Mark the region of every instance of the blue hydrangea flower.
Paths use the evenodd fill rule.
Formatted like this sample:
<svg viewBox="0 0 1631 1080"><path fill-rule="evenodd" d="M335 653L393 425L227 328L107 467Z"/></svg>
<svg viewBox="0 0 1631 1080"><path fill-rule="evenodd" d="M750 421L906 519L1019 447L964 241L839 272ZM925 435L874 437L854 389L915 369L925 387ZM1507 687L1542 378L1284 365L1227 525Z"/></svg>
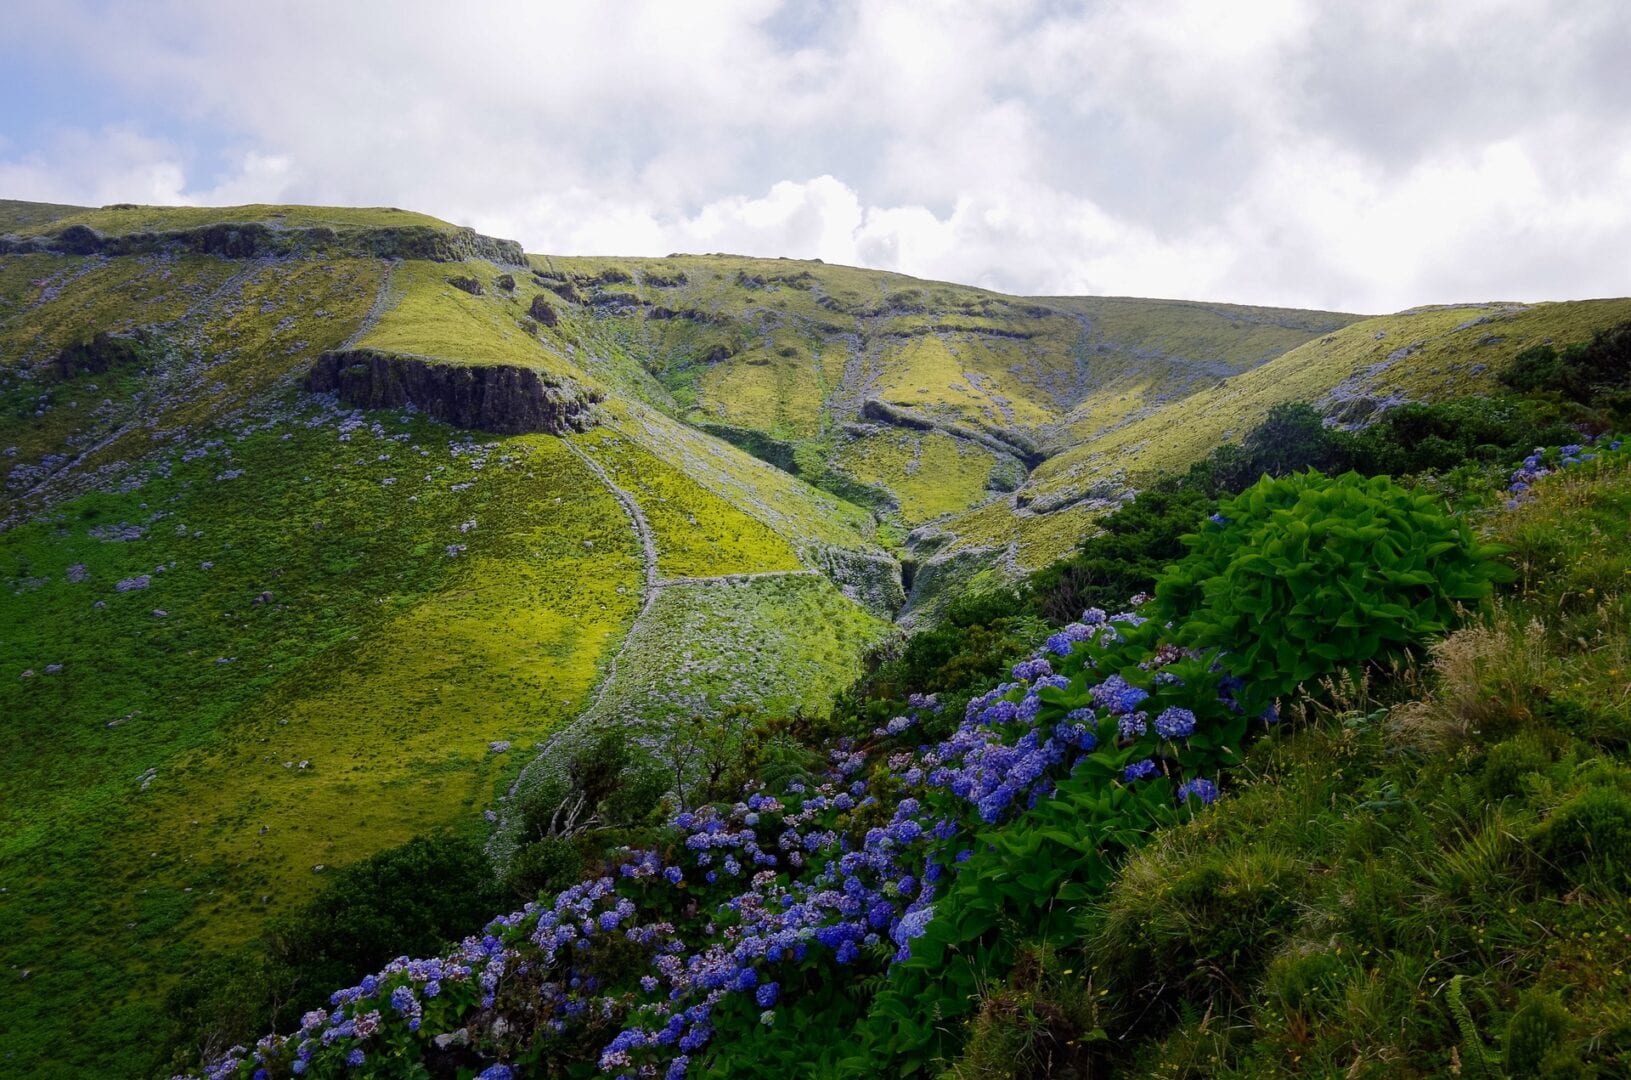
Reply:
<svg viewBox="0 0 1631 1080"><path fill-rule="evenodd" d="M1151 759L1146 758L1128 765L1124 771L1124 778L1129 782L1146 779L1155 775L1157 771L1156 763Z"/></svg>
<svg viewBox="0 0 1631 1080"><path fill-rule="evenodd" d="M1173 739L1186 738L1193 734L1196 726L1196 717L1191 710L1175 707L1169 707L1158 716L1155 722L1156 731L1164 739Z"/></svg>
<svg viewBox="0 0 1631 1080"><path fill-rule="evenodd" d="M1199 799L1203 806L1212 804L1218 797L1218 789L1213 781L1203 778L1197 778L1187 781L1178 788L1177 797L1180 803L1186 802L1189 797L1193 796Z"/></svg>

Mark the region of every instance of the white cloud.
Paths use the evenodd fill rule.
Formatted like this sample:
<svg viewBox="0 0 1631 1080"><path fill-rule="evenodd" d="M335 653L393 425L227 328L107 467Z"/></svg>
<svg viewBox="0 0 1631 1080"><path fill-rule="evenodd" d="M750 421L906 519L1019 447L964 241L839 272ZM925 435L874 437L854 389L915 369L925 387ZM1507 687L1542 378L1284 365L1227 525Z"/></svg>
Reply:
<svg viewBox="0 0 1631 1080"><path fill-rule="evenodd" d="M21 36L106 86L122 111L105 116L48 113L55 136L0 142L0 194L60 201L294 201L395 205L425 210L553 252L647 254L699 249L816 257L1019 291L1162 295L1380 310L1433 301L1624 294L1631 142L1631 27L1614 0L1473 0L1441 3L1274 0L1234 6L1191 0L1168 4L843 0L814 9L776 0L458 9L428 1L239 5L163 0L139 10L66 0L8 14Z"/></svg>

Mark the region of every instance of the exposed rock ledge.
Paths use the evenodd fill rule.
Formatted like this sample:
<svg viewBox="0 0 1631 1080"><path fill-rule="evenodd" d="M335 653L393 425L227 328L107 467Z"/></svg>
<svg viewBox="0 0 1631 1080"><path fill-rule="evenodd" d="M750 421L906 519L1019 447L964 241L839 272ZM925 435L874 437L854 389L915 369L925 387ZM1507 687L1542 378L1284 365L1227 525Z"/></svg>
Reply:
<svg viewBox="0 0 1631 1080"><path fill-rule="evenodd" d="M106 235L83 225L73 225L52 235L31 237L0 236L0 255L41 252L77 255L123 255L177 252L238 258L319 254L447 261L477 258L507 265L526 266L526 258L518 242L485 236L465 227L449 231L422 226L288 228L259 222L215 224L182 230Z"/></svg>
<svg viewBox="0 0 1631 1080"><path fill-rule="evenodd" d="M538 433L562 434L590 429L597 423L592 406L604 396L594 389L528 368L505 365L463 365L362 349L322 353L306 379L307 390L337 393L341 400L357 408L387 408L411 405L426 414L460 427L504 434Z"/></svg>

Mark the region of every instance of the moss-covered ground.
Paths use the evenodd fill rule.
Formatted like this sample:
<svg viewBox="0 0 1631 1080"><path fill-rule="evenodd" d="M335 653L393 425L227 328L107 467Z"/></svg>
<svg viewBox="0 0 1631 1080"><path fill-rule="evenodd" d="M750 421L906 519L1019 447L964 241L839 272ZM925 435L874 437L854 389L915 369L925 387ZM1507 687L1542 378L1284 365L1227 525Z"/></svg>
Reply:
<svg viewBox="0 0 1631 1080"><path fill-rule="evenodd" d="M901 521L911 526L975 506L989 497L987 486L997 462L994 453L981 445L937 431L927 432L882 428L844 441L835 461L849 475L892 492L899 501Z"/></svg>

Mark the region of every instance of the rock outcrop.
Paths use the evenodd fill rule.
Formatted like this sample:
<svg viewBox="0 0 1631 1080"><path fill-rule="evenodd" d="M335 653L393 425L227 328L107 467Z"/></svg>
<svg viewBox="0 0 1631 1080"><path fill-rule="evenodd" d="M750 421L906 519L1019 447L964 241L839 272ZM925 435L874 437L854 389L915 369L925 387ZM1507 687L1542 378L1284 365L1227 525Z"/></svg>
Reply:
<svg viewBox="0 0 1631 1080"><path fill-rule="evenodd" d="M596 424L593 405L604 398L600 392L570 380L514 365L467 365L361 349L323 353L307 376L306 387L313 392L336 393L343 402L359 408L386 408L410 405L431 416L460 427L502 434L540 433L559 434L587 430Z"/></svg>
<svg viewBox="0 0 1631 1080"><path fill-rule="evenodd" d="M168 252L212 255L231 258L315 255L356 256L453 262L476 258L506 265L524 266L527 260L518 242L485 236L465 227L448 231L427 226L350 227L332 228L323 226L291 228L260 222L213 224L190 229L106 235L83 225L74 225L53 234L33 237L0 236L0 255L38 253L111 256Z"/></svg>

